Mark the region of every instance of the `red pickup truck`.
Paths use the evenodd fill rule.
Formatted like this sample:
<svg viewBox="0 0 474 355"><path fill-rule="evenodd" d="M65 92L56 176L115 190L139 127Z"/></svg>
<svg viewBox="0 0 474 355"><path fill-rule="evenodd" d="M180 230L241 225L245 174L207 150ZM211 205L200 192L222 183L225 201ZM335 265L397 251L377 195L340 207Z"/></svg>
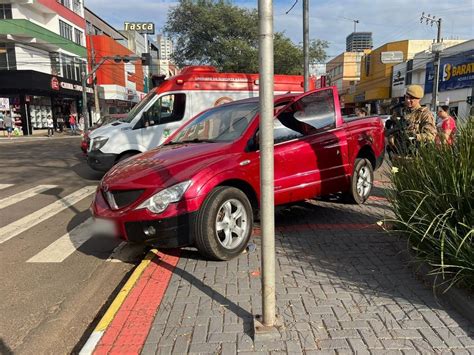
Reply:
<svg viewBox="0 0 474 355"><path fill-rule="evenodd" d="M94 217L102 224L109 225L123 240L145 243L160 247L176 247L193 245L206 257L217 260L227 260L238 255L246 246L251 234L255 214L258 210L260 197L259 106L258 97L227 104L204 111L175 132L162 146L119 163L104 176L98 187L92 207ZM379 117L354 118L346 119L342 117L336 88L332 87L299 94L289 94L275 97L274 139L275 205L281 205L335 193L342 193L358 204L364 203L370 195L373 182L373 172L381 165L384 155L384 127Z"/></svg>

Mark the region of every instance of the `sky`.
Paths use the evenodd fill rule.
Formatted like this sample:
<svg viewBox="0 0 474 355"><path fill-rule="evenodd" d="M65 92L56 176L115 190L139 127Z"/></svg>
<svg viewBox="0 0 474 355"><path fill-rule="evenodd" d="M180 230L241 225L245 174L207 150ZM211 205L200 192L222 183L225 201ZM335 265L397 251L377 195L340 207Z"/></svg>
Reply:
<svg viewBox="0 0 474 355"><path fill-rule="evenodd" d="M357 31L373 32L374 49L387 42L408 39L436 39L437 32L436 25L431 26L420 22L421 12L442 18L442 37L446 39L474 39L474 0L459 0L448 2L425 0L308 0L310 11L310 28L309 33L310 39L321 39L329 41L327 53L330 59L345 51L345 37L354 30L354 20L358 20ZM123 29L123 23L127 21L135 21L154 22L158 34L166 22L168 10L172 7L177 5L177 1L167 0L115 0L111 2L100 0L85 0L85 6L117 29ZM274 31L284 32L294 43L301 43L303 35L302 20L302 12L303 0L274 0ZM258 0L233 0L233 5L250 8L257 8ZM295 2L297 2L293 9L287 13Z"/></svg>

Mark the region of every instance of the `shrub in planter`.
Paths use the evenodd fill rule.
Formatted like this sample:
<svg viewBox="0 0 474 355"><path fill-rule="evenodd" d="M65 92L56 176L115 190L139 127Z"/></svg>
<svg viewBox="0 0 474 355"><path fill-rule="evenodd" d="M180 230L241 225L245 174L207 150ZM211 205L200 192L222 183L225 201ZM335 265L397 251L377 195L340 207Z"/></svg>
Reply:
<svg viewBox="0 0 474 355"><path fill-rule="evenodd" d="M451 285L460 286L474 291L474 233L473 229L474 219L474 123L471 119L465 126L459 129L457 138L453 146L432 144L419 147L417 155L406 158L401 158L394 161L390 177L394 187L388 197L393 206L395 217L389 220L394 230L402 232L408 239L409 245L416 255L432 267L432 273Z"/></svg>

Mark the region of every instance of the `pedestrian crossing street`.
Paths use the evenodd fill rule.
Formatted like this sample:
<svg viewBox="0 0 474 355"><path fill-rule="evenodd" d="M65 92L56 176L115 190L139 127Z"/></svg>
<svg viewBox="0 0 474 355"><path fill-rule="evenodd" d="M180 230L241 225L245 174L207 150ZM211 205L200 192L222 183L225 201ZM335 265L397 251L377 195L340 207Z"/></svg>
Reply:
<svg viewBox="0 0 474 355"><path fill-rule="evenodd" d="M0 247L8 247L6 243L24 233L33 236L30 243L36 243L34 227L42 223L68 225L70 221L61 219L58 214L70 208L76 211L75 205L86 199L91 200L97 186L84 186L57 200L4 226L0 222ZM62 263L82 246L94 237L94 220L90 217L83 222L79 224L63 235L59 235L56 240L24 262L30 263ZM16 191L19 187L12 184L0 184L0 219L6 208L21 208L20 203L24 203L28 200L37 198L42 194L48 195L48 191L60 188L58 185L38 185L13 194L6 193L11 189ZM128 259L131 253L136 252L136 247L129 247L127 243L121 243L117 240L112 238L103 238L103 242L111 246L111 252L106 261L115 262ZM3 195L11 195L6 197Z"/></svg>

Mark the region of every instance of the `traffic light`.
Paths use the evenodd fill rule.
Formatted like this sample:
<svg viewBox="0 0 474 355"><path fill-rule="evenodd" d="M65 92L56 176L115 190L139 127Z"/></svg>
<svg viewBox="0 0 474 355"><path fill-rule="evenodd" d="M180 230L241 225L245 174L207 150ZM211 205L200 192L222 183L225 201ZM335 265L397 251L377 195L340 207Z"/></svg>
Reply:
<svg viewBox="0 0 474 355"><path fill-rule="evenodd" d="M468 96L466 100L466 102L470 105L472 105L473 101L473 96Z"/></svg>
<svg viewBox="0 0 474 355"><path fill-rule="evenodd" d="M141 61L143 66L150 66L152 63L152 58L150 53L142 53L141 57Z"/></svg>

